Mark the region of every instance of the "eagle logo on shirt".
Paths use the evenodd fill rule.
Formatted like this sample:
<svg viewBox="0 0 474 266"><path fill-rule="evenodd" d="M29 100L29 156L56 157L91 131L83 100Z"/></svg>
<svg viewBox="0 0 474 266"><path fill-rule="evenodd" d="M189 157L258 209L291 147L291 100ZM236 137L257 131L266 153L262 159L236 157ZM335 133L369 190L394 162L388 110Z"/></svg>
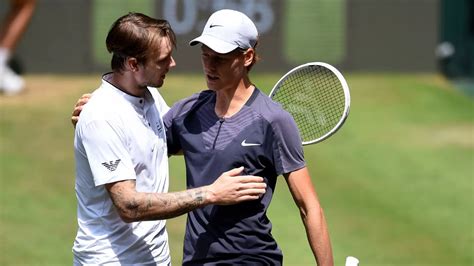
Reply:
<svg viewBox="0 0 474 266"><path fill-rule="evenodd" d="M119 159L118 159L114 161L104 162L101 164L104 166L110 171L115 171L117 169L118 165L121 160Z"/></svg>

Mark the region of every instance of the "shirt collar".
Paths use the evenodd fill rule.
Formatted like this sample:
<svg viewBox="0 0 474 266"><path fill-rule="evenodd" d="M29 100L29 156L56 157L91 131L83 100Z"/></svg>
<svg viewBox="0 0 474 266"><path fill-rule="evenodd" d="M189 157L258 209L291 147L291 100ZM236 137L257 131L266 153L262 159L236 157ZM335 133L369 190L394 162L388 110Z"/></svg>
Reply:
<svg viewBox="0 0 474 266"><path fill-rule="evenodd" d="M135 107L138 108L143 109L153 103L153 98L151 94L148 89L145 92L145 93L144 97L139 97L131 95L121 90L110 82L113 73L111 72L104 74L102 77L102 85L107 88L113 90L114 92L122 97L129 102Z"/></svg>

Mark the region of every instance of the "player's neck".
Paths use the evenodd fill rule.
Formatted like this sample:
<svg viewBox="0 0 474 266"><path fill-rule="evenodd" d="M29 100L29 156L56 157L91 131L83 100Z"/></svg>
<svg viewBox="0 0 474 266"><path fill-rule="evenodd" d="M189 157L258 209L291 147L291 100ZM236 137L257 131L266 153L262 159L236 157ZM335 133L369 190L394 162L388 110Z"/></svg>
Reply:
<svg viewBox="0 0 474 266"><path fill-rule="evenodd" d="M139 86L138 85L135 80L133 76L128 75L127 72L113 72L110 82L116 87L122 91L130 95L138 97L142 97L144 96L145 90Z"/></svg>
<svg viewBox="0 0 474 266"><path fill-rule="evenodd" d="M239 112L251 96L255 89L255 86L248 80L242 80L235 88L231 88L224 90L216 91L216 99L215 112L218 117L230 117Z"/></svg>

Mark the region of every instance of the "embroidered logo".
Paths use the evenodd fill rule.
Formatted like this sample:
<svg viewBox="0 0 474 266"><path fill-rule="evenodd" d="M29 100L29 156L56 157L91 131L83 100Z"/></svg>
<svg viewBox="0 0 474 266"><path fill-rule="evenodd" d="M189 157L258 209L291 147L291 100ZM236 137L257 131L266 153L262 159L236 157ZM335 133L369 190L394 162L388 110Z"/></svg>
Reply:
<svg viewBox="0 0 474 266"><path fill-rule="evenodd" d="M246 140L246 139L241 142L241 146L245 147L252 146L259 146L262 144L256 143L247 143Z"/></svg>
<svg viewBox="0 0 474 266"><path fill-rule="evenodd" d="M114 161L104 162L101 164L104 166L109 170L111 171L115 171L117 169L118 165L121 160L119 159L117 159L117 161L116 159L114 163Z"/></svg>

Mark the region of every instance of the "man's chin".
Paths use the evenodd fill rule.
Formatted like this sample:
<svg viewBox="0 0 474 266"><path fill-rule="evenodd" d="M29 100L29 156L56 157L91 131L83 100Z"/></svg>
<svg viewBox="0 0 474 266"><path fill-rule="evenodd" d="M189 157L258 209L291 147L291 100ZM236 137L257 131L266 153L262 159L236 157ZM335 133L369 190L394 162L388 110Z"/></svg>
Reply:
<svg viewBox="0 0 474 266"><path fill-rule="evenodd" d="M157 82L155 83L151 83L147 84L147 87L153 87L158 88L162 87L162 86L164 82Z"/></svg>
<svg viewBox="0 0 474 266"><path fill-rule="evenodd" d="M207 80L207 85L208 89L213 90L215 90L216 86L216 83L211 81Z"/></svg>

